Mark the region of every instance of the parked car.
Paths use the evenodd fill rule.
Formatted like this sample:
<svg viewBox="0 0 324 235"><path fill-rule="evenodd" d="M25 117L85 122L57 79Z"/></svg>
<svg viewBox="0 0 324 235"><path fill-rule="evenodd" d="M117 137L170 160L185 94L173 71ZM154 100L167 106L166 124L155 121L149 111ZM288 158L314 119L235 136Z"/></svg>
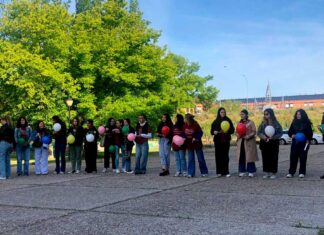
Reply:
<svg viewBox="0 0 324 235"><path fill-rule="evenodd" d="M282 136L281 136L279 141L280 145L282 145L291 144L292 140L288 135L288 130L284 130ZM311 143L313 145L319 144L323 144L324 143L323 138L321 134L318 134L314 133L312 138Z"/></svg>

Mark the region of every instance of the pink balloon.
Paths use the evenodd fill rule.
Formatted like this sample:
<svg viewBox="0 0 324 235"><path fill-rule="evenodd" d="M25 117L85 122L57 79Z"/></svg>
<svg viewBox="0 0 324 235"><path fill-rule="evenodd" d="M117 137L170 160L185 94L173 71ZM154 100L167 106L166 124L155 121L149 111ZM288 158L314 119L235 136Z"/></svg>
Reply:
<svg viewBox="0 0 324 235"><path fill-rule="evenodd" d="M134 133L129 133L127 137L128 141L134 141L136 137Z"/></svg>
<svg viewBox="0 0 324 235"><path fill-rule="evenodd" d="M177 145L178 146L180 146L184 144L185 140L185 138L180 137L182 136L175 135L173 138L173 143Z"/></svg>
<svg viewBox="0 0 324 235"><path fill-rule="evenodd" d="M101 135L103 135L105 132L105 127L104 126L100 126L98 129L98 133Z"/></svg>

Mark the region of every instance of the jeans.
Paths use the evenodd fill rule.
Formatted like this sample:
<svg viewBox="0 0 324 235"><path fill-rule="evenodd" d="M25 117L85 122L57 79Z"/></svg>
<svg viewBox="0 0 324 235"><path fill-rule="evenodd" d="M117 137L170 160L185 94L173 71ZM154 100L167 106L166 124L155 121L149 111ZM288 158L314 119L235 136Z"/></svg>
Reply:
<svg viewBox="0 0 324 235"><path fill-rule="evenodd" d="M10 156L10 155L12 151L13 145L5 141L0 141L0 177L5 178L9 178L11 173Z"/></svg>
<svg viewBox="0 0 324 235"><path fill-rule="evenodd" d="M21 146L17 145L16 147L17 161L17 174L21 175L22 173L22 160L24 160L24 168L23 170L25 175L28 175L29 173L29 169L30 151L30 146Z"/></svg>
<svg viewBox="0 0 324 235"><path fill-rule="evenodd" d="M56 167L55 171L58 173L63 172L65 172L66 165L65 158L66 142L61 140L62 141L56 141L55 144L55 149L54 151L56 163Z"/></svg>
<svg viewBox="0 0 324 235"><path fill-rule="evenodd" d="M174 153L176 164L176 171L180 173L186 173L187 171L187 166L185 154L185 150L180 150L178 151L174 151Z"/></svg>
<svg viewBox="0 0 324 235"><path fill-rule="evenodd" d="M125 145L123 145L121 146L122 158L122 169L124 169L125 171L126 167L125 152Z"/></svg>
<svg viewBox="0 0 324 235"><path fill-rule="evenodd" d="M168 138L161 137L159 140L159 153L161 165L163 169L169 169L170 165L170 156L171 146Z"/></svg>
<svg viewBox="0 0 324 235"><path fill-rule="evenodd" d="M119 169L119 157L120 155L119 156L120 151L118 151L122 148L117 145L115 145L115 163L116 169Z"/></svg>
<svg viewBox="0 0 324 235"><path fill-rule="evenodd" d="M80 171L81 169L81 160L82 146L74 145L70 145L69 148L70 157L71 161L71 165L72 171L76 171L76 170Z"/></svg>
<svg viewBox="0 0 324 235"><path fill-rule="evenodd" d="M136 163L135 172L146 173L146 169L148 158L148 154L149 148L148 141L147 141L142 144L140 144L136 143Z"/></svg>
<svg viewBox="0 0 324 235"><path fill-rule="evenodd" d="M195 175L195 151L197 156L200 170L200 172L203 176L203 174L208 174L208 169L205 161L204 154L202 149L196 149L194 150L188 150L188 175L192 176L193 178Z"/></svg>
<svg viewBox="0 0 324 235"><path fill-rule="evenodd" d="M43 147L39 147L41 148L36 148L34 149L35 159L35 173L38 174L48 174L48 149Z"/></svg>

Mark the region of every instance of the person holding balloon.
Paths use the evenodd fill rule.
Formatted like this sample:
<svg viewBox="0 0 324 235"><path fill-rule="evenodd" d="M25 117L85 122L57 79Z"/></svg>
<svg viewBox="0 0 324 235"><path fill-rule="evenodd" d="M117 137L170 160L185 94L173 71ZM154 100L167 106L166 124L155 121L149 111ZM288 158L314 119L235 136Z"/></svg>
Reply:
<svg viewBox="0 0 324 235"><path fill-rule="evenodd" d="M67 142L69 146L69 153L71 161L71 171L67 172L70 174L70 173L74 173L79 174L81 170L81 163L82 161L81 156L83 145L84 131L80 123L79 119L76 116L72 121L72 125L68 130L67 135Z"/></svg>
<svg viewBox="0 0 324 235"><path fill-rule="evenodd" d="M176 117L176 121L173 130L173 135L172 148L174 153L176 164L176 172L175 177L177 177L181 175L185 177L187 176L187 166L185 154L186 149L185 142L185 138L186 136L184 132L184 118L181 114L177 114Z"/></svg>
<svg viewBox="0 0 324 235"><path fill-rule="evenodd" d="M291 149L290 156L290 165L289 172L286 177L288 178L292 178L296 172L298 160L300 164L299 173L299 178L304 178L306 173L306 168L307 158L310 142L312 140L313 132L312 128L312 124L307 114L303 109L300 109L295 112L294 118L289 129L288 134L292 139Z"/></svg>
<svg viewBox="0 0 324 235"><path fill-rule="evenodd" d="M318 128L321 132L323 136L323 142L324 140L324 113L323 111L321 124ZM324 179L324 174L319 178Z"/></svg>
<svg viewBox="0 0 324 235"><path fill-rule="evenodd" d="M216 120L213 121L211 128L211 133L214 137L215 156L216 166L216 176L219 177L223 176L230 177L229 168L229 153L231 137L235 130L232 122L230 118L228 118L226 114L226 110L222 107L218 109Z"/></svg>
<svg viewBox="0 0 324 235"><path fill-rule="evenodd" d="M203 150L202 140L201 139L203 135L203 133L200 126L197 121L194 120L194 116L192 114L188 113L185 116L185 121L184 130L186 137L186 149L188 153L188 177L190 178L195 176L195 153L196 153L198 160L200 171L202 177L206 177L208 174L208 169L205 160Z"/></svg>
<svg viewBox="0 0 324 235"><path fill-rule="evenodd" d="M65 156L67 140L67 131L66 124L56 115L52 117L53 124L54 122L53 128L54 132L53 133L53 138L55 139L54 152L55 159L56 163L55 174L65 174L66 165Z"/></svg>
<svg viewBox="0 0 324 235"><path fill-rule="evenodd" d="M94 127L92 119L88 119L87 122L87 128L84 129L85 137L84 151L85 157L86 166L85 171L88 173L97 173L97 163L96 165L97 158L97 154L98 148L97 143L99 136L97 129Z"/></svg>
<svg viewBox="0 0 324 235"><path fill-rule="evenodd" d="M122 165L123 172L125 172L129 174L132 174L133 172L131 168L131 160L132 150L134 145L135 135L135 129L131 126L131 122L129 118L125 118L123 122L122 132L123 136L122 147L122 154L123 158Z"/></svg>
<svg viewBox="0 0 324 235"><path fill-rule="evenodd" d="M33 131L32 136L34 150L35 160L35 174L38 175L47 175L48 173L48 153L49 145L51 142L51 136L45 125L44 121L41 120L37 122L35 131Z"/></svg>
<svg viewBox="0 0 324 235"><path fill-rule="evenodd" d="M11 125L11 121L10 117L6 116L2 116L4 117L0 117L1 124L0 131L0 180L5 180L9 178L11 174L10 155L13 150L14 138L14 131Z"/></svg>
<svg viewBox="0 0 324 235"><path fill-rule="evenodd" d="M282 128L277 120L275 115L273 109L269 108L264 110L264 117L262 122L258 128L258 134L260 141L259 147L261 151L262 155L263 171L265 172L264 179L268 178L275 179L278 168L279 143L279 140L282 135Z"/></svg>
<svg viewBox="0 0 324 235"><path fill-rule="evenodd" d="M30 150L30 144L32 136L32 129L28 124L27 120L25 117L21 117L17 120L17 124L15 130L15 140L17 144L16 146L17 162L17 175L20 176L22 175L22 160L24 160L24 165L23 174L27 176L29 175L29 170Z"/></svg>
<svg viewBox="0 0 324 235"><path fill-rule="evenodd" d="M152 133L151 128L147 121L146 115L142 114L138 116L138 122L136 126L136 136L135 140L136 144L136 158L135 175L142 174L146 174L146 171L148 159L148 154L149 150L148 139L152 138Z"/></svg>
<svg viewBox="0 0 324 235"><path fill-rule="evenodd" d="M243 109L240 113L241 119L237 126L236 130L237 142L237 158L239 161L239 177L247 176L246 175L248 172L248 176L253 178L256 171L255 161L258 161L258 158L256 142L256 127L253 121L249 119L247 110Z"/></svg>
<svg viewBox="0 0 324 235"><path fill-rule="evenodd" d="M159 153L161 165L161 171L159 175L161 176L165 176L171 174L169 173L170 163L170 153L171 149L172 137L173 124L169 114L163 114L161 120L161 121L158 126L157 133L157 137L159 137Z"/></svg>
<svg viewBox="0 0 324 235"><path fill-rule="evenodd" d="M117 174L120 173L119 166L119 154L121 149L123 138L122 130L123 120L116 120L116 125L114 129L112 130L113 134L114 141L115 147L115 165L116 169L115 171Z"/></svg>
<svg viewBox="0 0 324 235"><path fill-rule="evenodd" d="M105 125L104 144L104 169L101 171L104 173L107 171L110 166L110 158L112 161L112 169L114 170L116 169L115 162L115 146L113 134L113 129L115 129L115 123L116 123L114 118L110 117L107 122L106 127Z"/></svg>

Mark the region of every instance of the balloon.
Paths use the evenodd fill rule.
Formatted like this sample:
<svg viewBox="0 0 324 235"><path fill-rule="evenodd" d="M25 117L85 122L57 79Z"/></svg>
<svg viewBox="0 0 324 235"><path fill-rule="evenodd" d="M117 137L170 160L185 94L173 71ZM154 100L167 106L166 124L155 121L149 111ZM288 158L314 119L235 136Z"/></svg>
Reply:
<svg viewBox="0 0 324 235"><path fill-rule="evenodd" d="M129 126L123 126L122 128L122 132L125 136L126 135L129 133Z"/></svg>
<svg viewBox="0 0 324 235"><path fill-rule="evenodd" d="M269 137L271 138L275 133L275 130L273 126L269 125L265 127L265 134Z"/></svg>
<svg viewBox="0 0 324 235"><path fill-rule="evenodd" d="M50 140L51 141L49 137L47 136L43 136L41 140L43 144L50 144Z"/></svg>
<svg viewBox="0 0 324 235"><path fill-rule="evenodd" d="M116 150L114 145L110 145L109 148L109 152L111 153L115 153L115 149Z"/></svg>
<svg viewBox="0 0 324 235"><path fill-rule="evenodd" d="M226 133L227 133L230 127L230 123L227 121L222 121L221 124L221 128L225 134Z"/></svg>
<svg viewBox="0 0 324 235"><path fill-rule="evenodd" d="M240 136L244 136L245 135L247 130L246 125L242 123L238 123L237 128L236 126L236 131Z"/></svg>
<svg viewBox="0 0 324 235"><path fill-rule="evenodd" d="M296 141L299 142L305 142L306 140L306 136L302 133L300 132L296 134L295 137Z"/></svg>
<svg viewBox="0 0 324 235"><path fill-rule="evenodd" d="M91 134L87 134L86 137L87 142L93 142L95 138L95 136L94 135L90 133Z"/></svg>
<svg viewBox="0 0 324 235"><path fill-rule="evenodd" d="M163 126L161 131L165 138L169 133L170 131L170 128L167 126Z"/></svg>
<svg viewBox="0 0 324 235"><path fill-rule="evenodd" d="M69 136L68 134L67 141L68 144L73 144L75 142L75 138L71 133Z"/></svg>
<svg viewBox="0 0 324 235"><path fill-rule="evenodd" d="M324 135L324 124L321 124L320 126L320 130Z"/></svg>
<svg viewBox="0 0 324 235"><path fill-rule="evenodd" d="M98 132L101 136L102 135L105 133L105 127L104 126L100 126L99 128L98 126Z"/></svg>
<svg viewBox="0 0 324 235"><path fill-rule="evenodd" d="M57 132L61 130L61 124L59 123L55 123L53 126L54 131Z"/></svg>
<svg viewBox="0 0 324 235"><path fill-rule="evenodd" d="M17 139L17 144L21 146L25 144L25 139L20 137L20 138Z"/></svg>
<svg viewBox="0 0 324 235"><path fill-rule="evenodd" d="M186 139L178 135L175 135L173 138L173 143L178 146L180 146L184 144L185 140Z"/></svg>
<svg viewBox="0 0 324 235"><path fill-rule="evenodd" d="M128 141L134 141L136 137L134 133L130 133L130 135L129 133L127 137Z"/></svg>

